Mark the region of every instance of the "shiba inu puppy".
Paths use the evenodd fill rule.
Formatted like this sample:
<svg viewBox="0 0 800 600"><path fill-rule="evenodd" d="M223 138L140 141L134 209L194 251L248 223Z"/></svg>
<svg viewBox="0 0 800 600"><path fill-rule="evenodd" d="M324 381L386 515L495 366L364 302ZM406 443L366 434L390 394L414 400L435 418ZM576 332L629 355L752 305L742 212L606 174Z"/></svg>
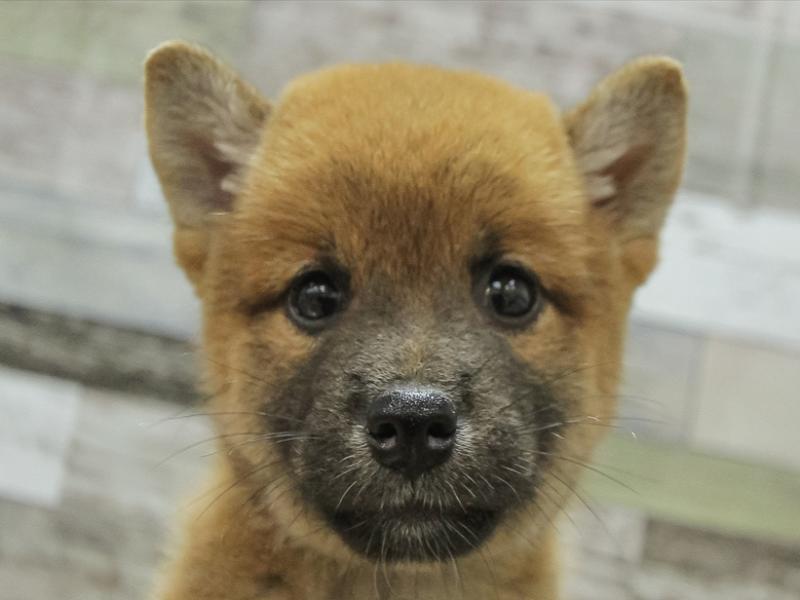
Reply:
<svg viewBox="0 0 800 600"><path fill-rule="evenodd" d="M554 520L568 502L577 478L614 411L626 319L633 294L656 262L658 234L681 176L685 142L686 92L679 65L666 58L640 58L601 82L582 105L562 115L548 98L478 74L403 64L339 66L298 78L273 105L203 49L175 41L155 49L146 62L146 124L151 156L175 221L174 252L203 303L205 385L221 451L214 478L188 525L155 599L164 600L516 599L553 600L559 597Z"/></svg>

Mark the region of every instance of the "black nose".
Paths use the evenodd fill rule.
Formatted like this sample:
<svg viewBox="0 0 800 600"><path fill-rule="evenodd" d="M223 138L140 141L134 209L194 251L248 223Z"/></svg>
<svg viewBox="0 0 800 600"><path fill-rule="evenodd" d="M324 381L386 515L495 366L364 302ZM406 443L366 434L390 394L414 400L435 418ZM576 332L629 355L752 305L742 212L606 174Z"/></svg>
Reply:
<svg viewBox="0 0 800 600"><path fill-rule="evenodd" d="M435 388L409 386L390 389L374 400L369 408L367 418L368 439L376 460L384 466L400 471L411 478L416 478L422 473L444 462L450 455L455 442L457 420L454 403L443 393Z"/></svg>

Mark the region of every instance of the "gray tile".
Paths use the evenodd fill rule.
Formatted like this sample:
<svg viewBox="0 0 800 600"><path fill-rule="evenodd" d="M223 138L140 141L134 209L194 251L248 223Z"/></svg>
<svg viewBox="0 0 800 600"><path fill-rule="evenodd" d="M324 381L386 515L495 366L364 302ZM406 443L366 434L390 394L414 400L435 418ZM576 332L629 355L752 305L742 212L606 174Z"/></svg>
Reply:
<svg viewBox="0 0 800 600"><path fill-rule="evenodd" d="M645 518L639 511L610 506L600 506L586 499L588 506L580 502L574 503L569 519L562 519L559 525L563 547L562 553L565 577L564 586L564 597L568 600L620 600L631 597L629 581L640 561L644 542Z"/></svg>
<svg viewBox="0 0 800 600"><path fill-rule="evenodd" d="M699 1L691 0L682 0L675 3L681 5L681 8L686 8L696 12L703 11L711 15L725 14L743 19L751 19L759 16L765 3L763 0L703 0Z"/></svg>
<svg viewBox="0 0 800 600"><path fill-rule="evenodd" d="M683 22L663 18L659 11L627 10L627 3L612 3L596 9L589 4L536 2L532 3L273 3L259 3L252 18L247 48L242 57L245 71L271 95L296 74L338 62L401 59L486 71L525 87L549 91L562 105L572 105L583 98L593 83L634 56L656 53L669 54L683 61L692 90L688 185L732 199L741 197L740 180L733 176L741 170L740 122L746 106L742 89L742 64L749 64L754 48L753 38L740 32L694 27L690 19ZM342 35L351 29L361 32L356 36ZM746 19L742 27L756 27Z"/></svg>
<svg viewBox="0 0 800 600"><path fill-rule="evenodd" d="M714 194L740 206L746 205L748 201L747 179L739 176L740 172L749 170L747 145L752 143L742 125L745 116L750 109L742 87L753 85L749 68L757 48L754 37L697 29L687 29L683 40L672 54L684 62L690 94L688 157L684 181L686 186L699 191Z"/></svg>
<svg viewBox="0 0 800 600"><path fill-rule="evenodd" d="M174 338L100 323L20 306L0 303L0 362L18 369L45 373L101 388L163 397L175 402L184 403L195 401L200 394L197 386L199 357L190 343Z"/></svg>
<svg viewBox="0 0 800 600"><path fill-rule="evenodd" d="M800 42L800 3L794 2L782 2L783 18L781 32L786 42Z"/></svg>
<svg viewBox="0 0 800 600"><path fill-rule="evenodd" d="M596 3L602 10L610 6L621 8L633 13L658 15L662 18L676 22L696 25L698 21L706 27L724 29L734 23L740 26L744 25L763 14L765 5L776 0L672 0L668 2L629 2L625 0L602 0ZM581 0L584 6L593 3L593 0Z"/></svg>
<svg viewBox="0 0 800 600"><path fill-rule="evenodd" d="M140 88L100 82L88 77L78 77L75 83L74 92L69 101L70 109L65 111L66 129L60 142L60 156L51 173L51 184L62 193L77 197L84 196L106 205L124 210L131 201L137 167L141 158L147 153L143 129L143 100Z"/></svg>
<svg viewBox="0 0 800 600"><path fill-rule="evenodd" d="M5 502L0 504L0 525L3 531L0 541L0 600L54 600L59 598L87 600L131 600L144 598L148 590L159 554L156 546L163 535L163 524L111 511L104 506L91 503L50 511Z"/></svg>
<svg viewBox="0 0 800 600"><path fill-rule="evenodd" d="M759 460L800 470L800 459L797 452L797 424L800 420L800 405L797 401L797 391L800 387L800 354L764 349L745 344L714 339L708 342L705 352L703 369L698 383L697 416L691 441L697 448L753 460Z"/></svg>
<svg viewBox="0 0 800 600"><path fill-rule="evenodd" d="M650 521L647 526L643 554L643 561L673 566L683 572L700 574L709 578L734 577L800 593L800 585L793 585L800 573L800 546L789 546L729 536L659 521Z"/></svg>
<svg viewBox="0 0 800 600"><path fill-rule="evenodd" d="M625 365L618 412L621 418L618 423L620 430L680 443L687 442L692 414L693 385L701 353L703 341L700 337L634 321L629 328L625 357Z"/></svg>
<svg viewBox="0 0 800 600"><path fill-rule="evenodd" d="M779 588L769 585L740 578L734 574L730 577L719 579L693 575L665 566L648 564L632 573L630 585L632 592L630 598L638 600L795 600L797 596L796 592Z"/></svg>
<svg viewBox="0 0 800 600"><path fill-rule="evenodd" d="M73 383L0 367L0 412L4 416L0 420L0 497L10 498L36 505L51 507L59 504L65 474L64 455L74 433L75 420L79 405L78 386Z"/></svg>
<svg viewBox="0 0 800 600"><path fill-rule="evenodd" d="M565 546L579 551L581 556L591 555L621 562L636 564L641 560L644 544L646 517L640 510L610 505L602 505L590 499L585 493L581 491L581 499L574 499L568 513L568 517L563 518L559 524L562 542Z"/></svg>
<svg viewBox="0 0 800 600"><path fill-rule="evenodd" d="M206 417L197 416L202 409L189 408L138 396L127 396L95 390L86 390L77 422L75 438L68 457L68 475L65 485L65 501L100 502L120 512L143 515L161 519L173 514L177 509L178 502L202 483L209 460L205 456L214 451L213 434Z"/></svg>
<svg viewBox="0 0 800 600"><path fill-rule="evenodd" d="M207 461L199 455L208 451L208 446L194 448L160 464L171 454L197 441L212 437L204 417L163 421L185 411L174 405L142 397L87 391L83 395L76 421L76 435L65 457L67 470L61 503L50 511L10 502L0 503L0 600L15 600L73 598L83 600L130 600L143 598L150 588L157 564L161 563L163 542L173 525L180 503L204 475Z"/></svg>
<svg viewBox="0 0 800 600"><path fill-rule="evenodd" d="M459 49L474 44L480 35L479 25L482 8L480 4L464 2L431 3L352 1L348 2L279 2L257 3L246 31L247 38L239 61L244 72L273 97L293 77L314 69L341 62L377 62L402 59L454 65L465 64L454 56Z"/></svg>
<svg viewBox="0 0 800 600"><path fill-rule="evenodd" d="M800 349L800 313L796 309L800 288L800 217L768 211L746 212L734 208L724 202L685 192L679 194L661 237L661 258L656 270L644 286L638 290L634 300L634 315L647 321L697 332L703 335L734 336L770 347L786 347Z"/></svg>
<svg viewBox="0 0 800 600"><path fill-rule="evenodd" d="M49 194L40 190L7 188L0 183L0 300L85 318L190 338L199 326L197 299L172 258L171 227L166 215L141 215L77 201L73 198Z"/></svg>
<svg viewBox="0 0 800 600"><path fill-rule="evenodd" d="M800 595L800 548L780 545L729 536L652 520L648 525L641 567L633 573L632 585L637 597L658 600L676 599L687 600L789 600Z"/></svg>
<svg viewBox="0 0 800 600"><path fill-rule="evenodd" d="M756 175L754 185L755 201L763 205L792 211L800 215L800 157L797 152L797 142L800 138L800 93L796 84L800 77L800 39L791 42L785 41L778 44L773 55L764 109L761 136L755 169Z"/></svg>
<svg viewBox="0 0 800 600"><path fill-rule="evenodd" d="M123 211L132 198L137 166L146 153L142 124L141 89L101 82L89 77L60 71L52 67L31 66L4 60L0 64L0 136L4 141L0 150L0 175L6 180L16 180L58 191L83 202L94 202Z"/></svg>
<svg viewBox="0 0 800 600"><path fill-rule="evenodd" d="M76 92L76 81L74 77L54 69L32 69L20 66L7 60L0 60L0 138L3 142L0 146L0 168L6 177L14 175L42 182L49 182L60 159L62 143L69 131L68 118Z"/></svg>

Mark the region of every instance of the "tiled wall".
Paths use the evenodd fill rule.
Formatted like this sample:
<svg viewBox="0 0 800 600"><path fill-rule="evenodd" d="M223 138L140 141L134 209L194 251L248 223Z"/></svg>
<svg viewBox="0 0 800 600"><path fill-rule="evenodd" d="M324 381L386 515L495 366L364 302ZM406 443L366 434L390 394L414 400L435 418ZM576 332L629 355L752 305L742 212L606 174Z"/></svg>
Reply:
<svg viewBox="0 0 800 600"><path fill-rule="evenodd" d="M724 2L695 1L613 2L591 0L584 2L158 2L7 2L0 4L0 149L0 169L13 179L41 183L87 199L124 204L135 199L136 183L146 172L138 114L141 107L138 89L141 61L147 50L165 39L180 37L206 44L235 64L272 96L297 73L339 61L379 61L399 58L488 71L525 87L547 89L566 107L580 99L593 81L628 59L644 53L667 53L684 61L692 90L690 161L685 185L693 189L714 193L743 206L766 204L800 211L794 192L800 177L800 154L793 150L800 135L800 111L796 83L800 73L800 3L747 0Z"/></svg>
<svg viewBox="0 0 800 600"><path fill-rule="evenodd" d="M0 2L0 299L183 335L196 327L195 302L170 258L165 208L147 159L141 121L141 65L147 51L165 39L182 38L207 45L274 97L288 80L298 73L336 62L405 59L487 71L526 87L549 90L564 107L580 100L595 80L632 57L645 53L666 53L683 60L691 87L690 151L685 188L715 196L746 218L752 209L775 208L790 211L800 233L800 151L800 2L742 0L738 1L418 2L187 2ZM624 410L664 421L650 426L650 433L701 448L731 452L798 467L796 434L799 361L797 353L748 345L695 329L689 335L676 328L640 326L634 327L628 353L629 375ZM776 274L792 272L797 285L797 263L786 257L782 267L768 255ZM737 245L719 260L735 256L737 264L750 264ZM674 263L670 282L680 280L681 264ZM739 293L738 302L760 307ZM636 397L652 404L646 411Z"/></svg>

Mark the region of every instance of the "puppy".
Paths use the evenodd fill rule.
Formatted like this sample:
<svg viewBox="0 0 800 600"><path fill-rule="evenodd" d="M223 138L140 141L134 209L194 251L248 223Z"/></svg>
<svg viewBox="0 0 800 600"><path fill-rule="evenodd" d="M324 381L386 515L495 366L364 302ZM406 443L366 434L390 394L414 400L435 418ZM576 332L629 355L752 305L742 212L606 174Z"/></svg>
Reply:
<svg viewBox="0 0 800 600"><path fill-rule="evenodd" d="M146 121L151 157L175 222L174 251L203 305L205 385L220 447L214 477L198 503L155 599L166 600L558 599L555 520L568 502L580 472L613 415L626 320L633 294L655 265L658 234L679 181L685 146L686 91L679 65L667 58L642 58L608 77L576 108L562 115L548 98L478 74L397 63L334 67L296 79L273 105L203 49L175 41L156 48L146 62Z"/></svg>

